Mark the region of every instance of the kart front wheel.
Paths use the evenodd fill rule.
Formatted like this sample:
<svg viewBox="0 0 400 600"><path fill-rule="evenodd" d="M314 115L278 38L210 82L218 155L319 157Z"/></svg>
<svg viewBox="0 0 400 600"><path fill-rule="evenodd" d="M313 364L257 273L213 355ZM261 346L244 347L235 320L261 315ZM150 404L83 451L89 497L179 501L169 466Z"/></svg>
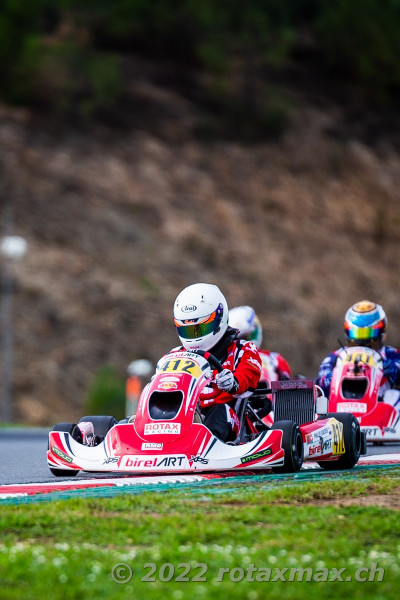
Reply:
<svg viewBox="0 0 400 600"><path fill-rule="evenodd" d="M288 420L276 421L272 426L271 429L277 429L282 430L282 447L284 451L284 462L283 466L271 468L274 473L291 473L298 472L302 467L304 452L302 436L299 426L292 421Z"/></svg>
<svg viewBox="0 0 400 600"><path fill-rule="evenodd" d="M70 423L57 423L50 431L66 432L70 434L77 442L82 443L82 439L80 431L76 424ZM57 477L74 477L78 474L79 470L56 469L58 468L49 467L52 474Z"/></svg>
<svg viewBox="0 0 400 600"><path fill-rule="evenodd" d="M357 463L360 457L362 448L362 436L360 426L358 421L354 415L349 413L329 413L323 417L326 418L333 418L342 423L344 440L345 452L340 458L334 461L319 461L318 463L320 467L326 470L340 470L353 468Z"/></svg>

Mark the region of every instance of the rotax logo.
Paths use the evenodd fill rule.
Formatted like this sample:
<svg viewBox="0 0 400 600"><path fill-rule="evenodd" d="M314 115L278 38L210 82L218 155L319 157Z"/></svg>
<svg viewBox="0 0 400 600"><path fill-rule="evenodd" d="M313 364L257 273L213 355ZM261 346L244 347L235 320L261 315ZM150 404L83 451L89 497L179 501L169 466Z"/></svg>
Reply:
<svg viewBox="0 0 400 600"><path fill-rule="evenodd" d="M181 430L181 424L179 423L155 422L153 423L147 423L144 428L144 435L161 434L180 434Z"/></svg>

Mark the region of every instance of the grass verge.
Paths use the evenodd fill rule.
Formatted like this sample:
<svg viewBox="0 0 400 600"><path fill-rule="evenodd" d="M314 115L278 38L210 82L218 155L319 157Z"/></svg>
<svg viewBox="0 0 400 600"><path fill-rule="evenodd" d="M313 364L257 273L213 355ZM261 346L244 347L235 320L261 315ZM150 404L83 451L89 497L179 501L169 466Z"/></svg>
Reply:
<svg viewBox="0 0 400 600"><path fill-rule="evenodd" d="M239 482L226 481L159 493L126 494L107 498L81 498L16 506L3 504L0 513L0 572L1 598L6 600L102 598L181 599L223 598L256 600L266 598L308 600L349 596L376 599L397 597L400 581L400 534L399 515L394 500L400 496L400 469L361 471L349 478L333 475L322 480L278 480L271 485L260 479ZM386 506L377 505L376 496L386 497ZM344 507L350 497L353 504Z"/></svg>

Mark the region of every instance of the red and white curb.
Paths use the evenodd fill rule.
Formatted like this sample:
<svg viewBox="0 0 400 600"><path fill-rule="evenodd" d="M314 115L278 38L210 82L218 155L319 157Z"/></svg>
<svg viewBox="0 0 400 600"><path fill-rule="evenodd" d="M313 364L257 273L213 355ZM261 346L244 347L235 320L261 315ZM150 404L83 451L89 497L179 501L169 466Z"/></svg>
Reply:
<svg viewBox="0 0 400 600"><path fill-rule="evenodd" d="M231 478L248 475L265 474L271 474L271 469L266 470L234 471L215 473L203 473L199 475L186 474L178 475L131 476L97 479L85 479L49 482L45 483L13 484L4 485L0 486L0 500L10 498L39 494L92 488L109 487L121 487L143 485L191 483L197 482L205 480ZM361 457L358 464L363 466L366 465L400 465L400 453L398 454L384 454ZM302 465L304 470L321 469L316 462L306 462Z"/></svg>
<svg viewBox="0 0 400 600"><path fill-rule="evenodd" d="M199 476L168 476L158 477L154 476L146 477L130 477L116 478L92 479L69 480L61 482L57 481L56 482L21 484L12 484L0 486L0 499L4 499L9 497L24 496L41 493L49 493L59 491L65 491L92 488L105 487L141 485L169 483L180 483L200 481L205 478Z"/></svg>
<svg viewBox="0 0 400 600"><path fill-rule="evenodd" d="M122 487L143 485L166 484L192 483L205 480L218 479L248 475L272 473L270 469L268 470L223 472L197 475L175 475L133 476L135 477L126 476L115 478L89 479L69 480L61 482L32 483L26 484L11 484L0 486L0 500L11 497L24 496L38 494L92 488L107 487Z"/></svg>

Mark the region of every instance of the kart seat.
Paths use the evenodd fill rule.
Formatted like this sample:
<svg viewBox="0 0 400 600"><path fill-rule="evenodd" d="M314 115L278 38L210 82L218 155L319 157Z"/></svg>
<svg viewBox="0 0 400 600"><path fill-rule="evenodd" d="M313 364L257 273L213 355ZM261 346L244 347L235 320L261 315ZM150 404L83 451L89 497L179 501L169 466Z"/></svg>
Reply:
<svg viewBox="0 0 400 600"><path fill-rule="evenodd" d="M270 390L265 382L259 382L253 393L249 398L250 405L253 409L257 411L257 416L261 419L270 413L272 409L272 402L267 394L270 393Z"/></svg>

